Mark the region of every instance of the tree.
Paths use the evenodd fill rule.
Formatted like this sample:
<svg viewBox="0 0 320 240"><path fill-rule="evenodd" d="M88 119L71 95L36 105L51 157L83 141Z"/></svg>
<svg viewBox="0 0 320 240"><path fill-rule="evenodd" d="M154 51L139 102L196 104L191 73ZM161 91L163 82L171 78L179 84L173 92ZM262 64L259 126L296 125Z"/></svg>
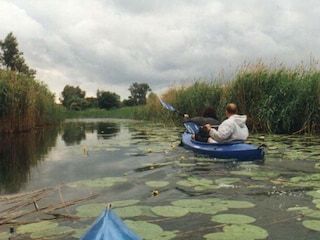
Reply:
<svg viewBox="0 0 320 240"><path fill-rule="evenodd" d="M78 110L83 109L86 104L85 102L85 98L86 92L81 90L78 85L77 87L66 85L63 90L61 94L62 96L60 99L61 104L68 109L73 109Z"/></svg>
<svg viewBox="0 0 320 240"><path fill-rule="evenodd" d="M152 91L148 84L144 83L139 84L136 82L129 87L129 91L131 92L131 96L129 96L129 99L134 102L135 105L145 105L146 103L146 96L149 91Z"/></svg>
<svg viewBox="0 0 320 240"><path fill-rule="evenodd" d="M36 73L36 70L32 69L31 70L25 62L25 60L23 56L23 52L20 52L18 48L18 43L16 38L11 31L6 37L4 41L0 41L0 45L2 52L0 56L0 61L2 65L6 67L6 68L14 71L18 71L19 73L23 73L30 77L34 78Z"/></svg>
<svg viewBox="0 0 320 240"><path fill-rule="evenodd" d="M115 93L114 93L107 91L99 91L98 89L97 94L99 108L103 108L108 110L113 108L117 108L120 107L120 96Z"/></svg>

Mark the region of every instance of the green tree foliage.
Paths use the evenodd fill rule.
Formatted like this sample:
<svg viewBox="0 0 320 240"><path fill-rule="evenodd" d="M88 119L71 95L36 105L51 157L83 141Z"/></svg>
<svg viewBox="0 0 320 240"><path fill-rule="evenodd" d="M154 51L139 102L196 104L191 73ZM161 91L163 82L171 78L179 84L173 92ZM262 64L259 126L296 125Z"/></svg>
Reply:
<svg viewBox="0 0 320 240"><path fill-rule="evenodd" d="M14 33L10 32L3 41L0 41L0 45L2 52L0 55L0 60L2 65L6 67L9 70L16 71L20 73L24 73L29 77L35 78L36 70L32 69L30 69L28 65L25 62L25 60L23 56L23 52L20 52L18 48L18 43L16 37L12 34Z"/></svg>
<svg viewBox="0 0 320 240"><path fill-rule="evenodd" d="M108 110L113 108L117 108L120 107L120 96L115 93L114 93L107 91L99 91L98 89L97 94L98 104L99 108L107 109Z"/></svg>
<svg viewBox="0 0 320 240"><path fill-rule="evenodd" d="M88 104L87 103L85 99L86 92L80 89L79 86L75 87L74 86L66 85L63 90L61 94L62 96L60 99L61 104L68 109L80 110L86 108Z"/></svg>
<svg viewBox="0 0 320 240"><path fill-rule="evenodd" d="M129 96L129 102L130 100L133 104L134 105L145 105L146 103L146 96L148 92L152 91L148 84L144 83L140 83L134 82L129 88L129 90L131 94L131 96Z"/></svg>

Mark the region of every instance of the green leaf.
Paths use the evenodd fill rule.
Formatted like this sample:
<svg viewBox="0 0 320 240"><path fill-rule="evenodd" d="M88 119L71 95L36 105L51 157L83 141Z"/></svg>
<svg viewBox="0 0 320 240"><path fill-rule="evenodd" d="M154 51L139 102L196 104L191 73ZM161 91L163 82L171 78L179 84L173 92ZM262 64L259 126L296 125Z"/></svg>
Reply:
<svg viewBox="0 0 320 240"><path fill-rule="evenodd" d="M246 224L250 223L255 222L256 219L252 217L246 215L236 214L219 214L221 215L216 215L211 218L211 221L222 223L227 223L242 224Z"/></svg>
<svg viewBox="0 0 320 240"><path fill-rule="evenodd" d="M320 221L318 220L306 220L302 222L303 226L309 229L320 232Z"/></svg>
<svg viewBox="0 0 320 240"><path fill-rule="evenodd" d="M21 234L37 232L38 231L46 231L50 229L56 228L58 227L58 223L54 222L46 221L41 221L41 222L26 224L27 225L23 225L17 228L17 233Z"/></svg>
<svg viewBox="0 0 320 240"><path fill-rule="evenodd" d="M181 217L186 215L187 213L188 215L189 210L183 207L171 206L156 206L151 208L152 211L159 216L168 217Z"/></svg>
<svg viewBox="0 0 320 240"><path fill-rule="evenodd" d="M146 184L147 185L151 187L164 187L170 184L168 183L170 182L164 181L147 181Z"/></svg>
<svg viewBox="0 0 320 240"><path fill-rule="evenodd" d="M126 206L128 207L117 208L113 210L122 218L133 217L135 217L140 216L142 213L141 209L137 206Z"/></svg>

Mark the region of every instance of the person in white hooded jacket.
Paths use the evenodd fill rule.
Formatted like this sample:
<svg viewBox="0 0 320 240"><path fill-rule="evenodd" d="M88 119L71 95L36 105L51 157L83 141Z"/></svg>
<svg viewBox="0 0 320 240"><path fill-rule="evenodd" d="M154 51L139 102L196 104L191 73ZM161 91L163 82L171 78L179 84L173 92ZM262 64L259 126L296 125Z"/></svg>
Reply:
<svg viewBox="0 0 320 240"><path fill-rule="evenodd" d="M213 128L212 129L210 124L206 124L205 126L209 132L210 136L210 137L207 142L216 143L221 143L235 141L243 141L247 139L249 135L249 132L246 123L247 116L245 115L238 115L238 112L237 105L233 103L231 103L227 105L226 110L226 115L227 119L222 122L219 126L217 130Z"/></svg>

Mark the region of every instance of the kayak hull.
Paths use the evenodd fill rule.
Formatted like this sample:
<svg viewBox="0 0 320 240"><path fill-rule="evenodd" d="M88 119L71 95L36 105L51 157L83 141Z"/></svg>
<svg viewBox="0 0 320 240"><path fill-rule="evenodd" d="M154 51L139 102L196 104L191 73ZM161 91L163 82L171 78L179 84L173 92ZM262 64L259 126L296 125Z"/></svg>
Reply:
<svg viewBox="0 0 320 240"><path fill-rule="evenodd" d="M236 159L242 161L263 160L265 155L265 146L256 146L251 144L247 144L242 142L236 142L219 144L202 142L196 141L191 138L192 134L187 132L182 134L182 143L185 148L193 150L194 152L207 155L213 158L226 159Z"/></svg>
<svg viewBox="0 0 320 240"><path fill-rule="evenodd" d="M143 240L139 236L134 233L131 229L129 229L119 216L110 208L108 209L104 209L103 211L90 228L81 236L80 240L136 240Z"/></svg>

